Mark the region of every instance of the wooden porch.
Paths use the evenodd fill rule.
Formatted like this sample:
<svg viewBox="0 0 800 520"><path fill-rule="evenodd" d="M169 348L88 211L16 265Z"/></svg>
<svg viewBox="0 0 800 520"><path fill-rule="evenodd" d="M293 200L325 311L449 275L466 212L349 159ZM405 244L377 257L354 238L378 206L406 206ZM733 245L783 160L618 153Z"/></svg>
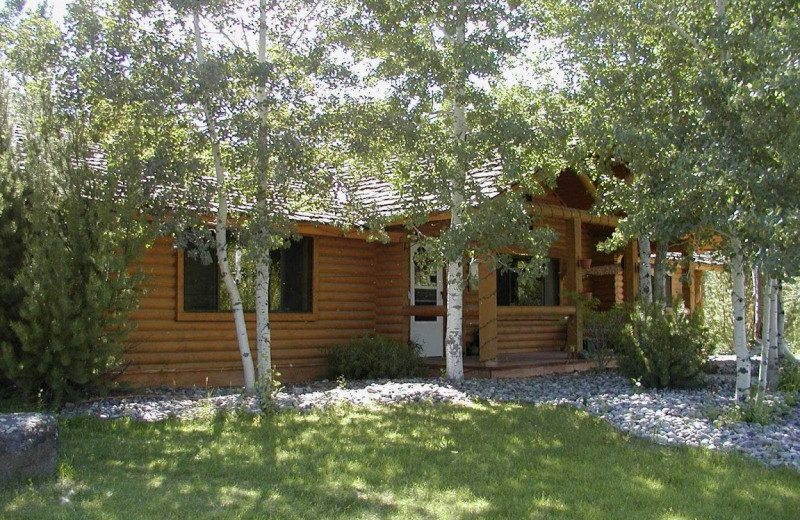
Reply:
<svg viewBox="0 0 800 520"><path fill-rule="evenodd" d="M565 351L542 351L519 354L499 354L496 361L480 361L478 356L465 356L463 360L465 378L517 378L588 371L597 367L597 363L593 360L583 359L570 359ZM424 360L425 364L429 367L431 375L440 375L446 364L444 357L429 357Z"/></svg>

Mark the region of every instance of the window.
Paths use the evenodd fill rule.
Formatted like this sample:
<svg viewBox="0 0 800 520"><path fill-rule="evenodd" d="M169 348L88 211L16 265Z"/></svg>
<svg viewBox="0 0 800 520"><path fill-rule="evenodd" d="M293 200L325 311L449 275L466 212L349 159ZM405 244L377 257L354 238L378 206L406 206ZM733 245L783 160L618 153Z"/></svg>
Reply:
<svg viewBox="0 0 800 520"><path fill-rule="evenodd" d="M417 247L413 251L413 255L412 304L416 306L435 306L441 303L440 297L442 288L440 275L441 269L438 265L431 265L423 260L425 251L423 247ZM435 316L413 316L414 322L437 322L438 318Z"/></svg>
<svg viewBox="0 0 800 520"><path fill-rule="evenodd" d="M291 243L289 247L271 252L269 295L269 307L271 312L280 313L312 313L313 238L304 237ZM215 251L211 250L211 263L205 264L188 251L184 252L184 276L183 306L185 312L206 312L231 311L231 306L227 291L220 277ZM252 312L255 308L255 265L242 248L237 246L235 239L231 238L228 243L229 259L231 270L238 283L244 310Z"/></svg>
<svg viewBox="0 0 800 520"><path fill-rule="evenodd" d="M537 278L525 277L514 271L497 271L497 304L503 306L554 306L559 305L559 259L549 259L547 263L547 272L543 277ZM530 259L524 258L512 258L514 268L523 268Z"/></svg>

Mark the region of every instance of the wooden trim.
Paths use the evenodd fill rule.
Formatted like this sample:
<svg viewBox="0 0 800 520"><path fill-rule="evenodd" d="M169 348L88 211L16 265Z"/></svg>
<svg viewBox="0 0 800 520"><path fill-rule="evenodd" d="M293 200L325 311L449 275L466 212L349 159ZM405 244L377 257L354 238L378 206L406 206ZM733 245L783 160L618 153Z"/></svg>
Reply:
<svg viewBox="0 0 800 520"><path fill-rule="evenodd" d="M618 223L618 218L613 216L601 215L594 215L587 211L535 201L530 203L532 210L538 211L544 217L560 218L566 220L575 219L583 223L601 225L611 227L616 227Z"/></svg>
<svg viewBox="0 0 800 520"><path fill-rule="evenodd" d="M497 313L498 319L522 317L561 316L575 316L577 313L577 307L570 305L562 305L558 306L497 306Z"/></svg>
<svg viewBox="0 0 800 520"><path fill-rule="evenodd" d="M584 223L614 227L618 226L618 217L606 215L595 215L585 210L581 210L573 208L546 203L534 201L529 203L530 210L529 213L537 212L543 217L559 218L564 220L573 219L578 219L580 222ZM431 213L427 218L427 222L433 222L449 220L451 215L447 211ZM393 222L389 225L403 225L409 220L405 218Z"/></svg>
<svg viewBox="0 0 800 520"><path fill-rule="evenodd" d="M184 251L179 249L175 252L177 256L176 267L177 278L176 283L176 306L175 321L186 322L228 322L232 321L231 311L199 312L185 311L183 291L184 285ZM318 241L312 236L312 247L313 251L312 264L312 311L307 313L285 313L273 311L269 312L269 322L304 322L317 321L319 312L319 276L320 254ZM254 311L245 311L244 316L246 322L251 323L256 321L256 315Z"/></svg>
<svg viewBox="0 0 800 520"><path fill-rule="evenodd" d="M304 236L323 236L327 237L355 239L367 241L371 240L371 235L369 231L359 230L343 230L334 226L326 224L318 224L311 222L297 222L297 232ZM389 242L400 242L404 240L406 235L405 233L392 231L383 231L389 238Z"/></svg>

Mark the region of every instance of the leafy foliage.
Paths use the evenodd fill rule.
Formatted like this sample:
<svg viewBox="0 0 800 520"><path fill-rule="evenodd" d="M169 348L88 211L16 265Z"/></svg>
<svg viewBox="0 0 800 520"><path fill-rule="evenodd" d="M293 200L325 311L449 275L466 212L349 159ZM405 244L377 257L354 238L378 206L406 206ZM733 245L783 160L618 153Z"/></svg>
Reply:
<svg viewBox="0 0 800 520"><path fill-rule="evenodd" d="M779 368L779 379L777 389L784 392L800 392L800 366L787 362L782 362Z"/></svg>
<svg viewBox="0 0 800 520"><path fill-rule="evenodd" d="M130 262L139 255L150 236L134 214L133 199L123 200L119 197L117 179L110 175L102 176L85 162L90 153L87 147L69 138L65 144L51 138L49 142L59 147L50 153L26 153L25 174L20 176L29 195L23 200L28 209L18 225L28 227L23 241L24 253L20 267L9 283L21 298L9 311L14 313L9 320L14 336L2 342L0 365L4 374L29 397L40 395L44 400L58 402L87 388L104 386L103 376L119 365L123 346L122 339L131 327L128 318L138 299L137 282L141 280L141 274L130 269ZM40 175L46 168L54 168L53 177ZM36 139L34 135L25 141L29 147Z"/></svg>
<svg viewBox="0 0 800 520"><path fill-rule="evenodd" d="M800 351L800 279L796 278L792 280L783 281L783 291L782 296L786 322L785 339L790 349L796 352Z"/></svg>
<svg viewBox="0 0 800 520"><path fill-rule="evenodd" d="M599 368L605 368L617 350L617 346L624 342L625 328L629 320L629 310L623 307L615 307L608 310L602 311L591 309L583 313L584 337L585 353L597 362Z"/></svg>
<svg viewBox="0 0 800 520"><path fill-rule="evenodd" d="M677 387L688 387L700 384L700 376L707 357L710 353L709 334L699 314L686 314L682 312L668 312L657 304L645 305L640 303L629 315L629 322L619 340L617 351L620 369L627 375L640 381L644 386L654 388Z"/></svg>
<svg viewBox="0 0 800 520"><path fill-rule="evenodd" d="M142 170L132 158L139 152L119 146L104 153L102 137L109 137L113 125L93 124L90 116L77 112L55 78L68 61L61 55L60 32L43 12L25 14L16 25L12 16L6 29L16 36L14 45L3 49L3 81L12 76L17 88L8 103L2 127L2 198L0 202L0 229L9 248L0 255L4 278L0 291L4 304L0 326L0 372L16 386L24 397L56 403L88 389L98 389L108 384L107 373L119 366L123 346L122 339L132 326L128 318L138 299L137 283L143 276L130 266L154 235L158 220L141 218L141 212L154 210L148 185L142 181Z"/></svg>
<svg viewBox="0 0 800 520"><path fill-rule="evenodd" d="M336 379L342 377L355 380L368 379L415 377L424 375L426 371L419 356L419 347L411 342L406 344L386 337L378 336L373 338L367 337L353 340L344 345L331 347L327 355L328 375L329 379Z"/></svg>

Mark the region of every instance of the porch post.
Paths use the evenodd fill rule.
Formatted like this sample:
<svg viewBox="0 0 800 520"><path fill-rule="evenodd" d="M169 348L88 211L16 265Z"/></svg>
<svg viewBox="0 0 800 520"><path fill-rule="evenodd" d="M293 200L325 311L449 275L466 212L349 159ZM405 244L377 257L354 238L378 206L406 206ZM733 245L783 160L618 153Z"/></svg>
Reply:
<svg viewBox="0 0 800 520"><path fill-rule="evenodd" d="M696 305L696 286L695 282L696 274L696 263L690 260L688 267L688 278L686 282L682 283L682 295L684 302L684 307L691 312L694 312Z"/></svg>
<svg viewBox="0 0 800 520"><path fill-rule="evenodd" d="M565 288L569 292L580 294L583 289L583 270L580 265L582 246L582 230L580 218L574 217L567 220L567 237L566 280ZM575 347L576 351L581 351L583 348L583 326L581 316L577 315L570 318L567 325L567 348Z"/></svg>
<svg viewBox="0 0 800 520"><path fill-rule="evenodd" d="M703 279L704 271L696 268L694 273L695 301L695 309L701 309L703 305L704 295Z"/></svg>
<svg viewBox="0 0 800 520"><path fill-rule="evenodd" d="M486 262L482 260L479 264L479 358L481 362L496 360L498 352L497 337L497 272Z"/></svg>
<svg viewBox="0 0 800 520"><path fill-rule="evenodd" d="M636 299L638 292L638 279L637 275L638 257L638 248L636 240L630 240L625 249L623 260L624 266L624 299L625 303L632 304Z"/></svg>

